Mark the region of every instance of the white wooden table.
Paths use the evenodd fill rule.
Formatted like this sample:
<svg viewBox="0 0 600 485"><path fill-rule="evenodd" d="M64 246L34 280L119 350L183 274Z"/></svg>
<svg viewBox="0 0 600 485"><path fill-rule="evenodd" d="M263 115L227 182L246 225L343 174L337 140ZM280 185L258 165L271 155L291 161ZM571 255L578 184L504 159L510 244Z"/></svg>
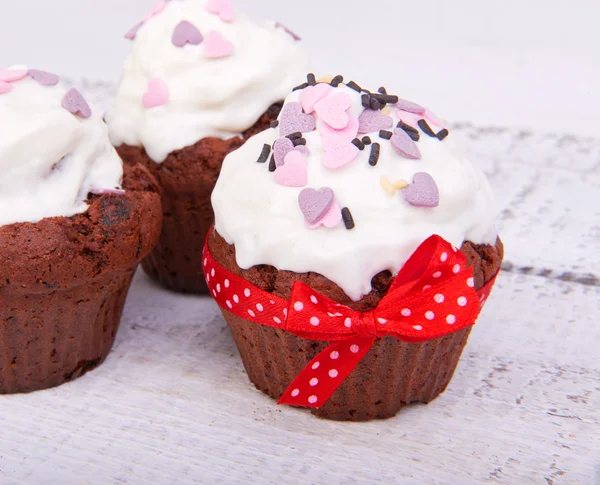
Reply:
<svg viewBox="0 0 600 485"><path fill-rule="evenodd" d="M454 127L454 135L462 137L470 156L483 165L497 192L502 206L501 231L506 247L506 264L494 293L473 333L449 390L430 405L408 407L392 420L359 424L322 421L306 412L278 406L249 384L231 336L215 304L210 299L179 295L159 289L141 272L136 276L113 352L103 366L71 384L34 394L0 397L0 485L61 484L301 484L529 484L600 484L600 326L597 319L600 309L600 139L544 135L526 131L478 127L461 122ZM85 89L90 99L106 103L111 87L97 84Z"/></svg>

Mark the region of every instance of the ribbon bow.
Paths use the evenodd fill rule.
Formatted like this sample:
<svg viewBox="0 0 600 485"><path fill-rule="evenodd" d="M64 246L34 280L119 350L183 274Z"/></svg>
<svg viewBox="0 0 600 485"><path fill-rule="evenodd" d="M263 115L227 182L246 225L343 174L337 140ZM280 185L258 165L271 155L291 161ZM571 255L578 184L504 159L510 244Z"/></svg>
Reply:
<svg viewBox="0 0 600 485"><path fill-rule="evenodd" d="M392 336L407 342L420 342L439 338L474 324L493 286L494 278L480 290L476 292L471 268L467 268L465 255L439 236L433 235L422 244L400 270L388 292L374 310L361 313L326 297L300 281L294 283L289 301L278 297L256 287L225 269L216 262L205 244L203 264L208 287L218 304L235 315L255 323L283 329L303 338L332 342L327 348L316 356L291 383L279 400L280 404L316 408L323 405L368 352L377 337Z"/></svg>

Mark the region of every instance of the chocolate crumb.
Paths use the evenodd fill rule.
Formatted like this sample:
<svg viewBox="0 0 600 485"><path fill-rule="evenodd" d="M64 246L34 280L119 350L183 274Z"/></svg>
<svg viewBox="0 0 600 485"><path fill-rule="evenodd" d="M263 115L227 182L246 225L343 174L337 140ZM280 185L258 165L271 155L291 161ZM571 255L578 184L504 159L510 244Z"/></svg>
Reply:
<svg viewBox="0 0 600 485"><path fill-rule="evenodd" d="M371 145L372 141L370 137L369 136L365 136L362 138L362 142L366 145Z"/></svg>
<svg viewBox="0 0 600 485"><path fill-rule="evenodd" d="M350 230L354 228L355 227L355 223L352 215L349 209L349 208L346 207L342 209L342 218L344 222L346 229Z"/></svg>
<svg viewBox="0 0 600 485"><path fill-rule="evenodd" d="M278 127L279 125L279 121L277 120L275 120L271 122L270 127L274 129Z"/></svg>
<svg viewBox="0 0 600 485"><path fill-rule="evenodd" d="M316 78L314 74L315 73L309 73L307 76L307 81L309 86L315 86L316 84Z"/></svg>
<svg viewBox="0 0 600 485"><path fill-rule="evenodd" d="M332 80L330 84L330 85L334 87L338 87L343 81L344 80L343 76L339 75L336 75Z"/></svg>
<svg viewBox="0 0 600 485"><path fill-rule="evenodd" d="M304 83L300 85L295 87L293 90L294 91L301 90L306 88L310 85L308 83Z"/></svg>
<svg viewBox="0 0 600 485"><path fill-rule="evenodd" d="M434 132L428 124L426 120L422 119L418 121L418 124L422 131L431 137L437 137L436 133Z"/></svg>
<svg viewBox="0 0 600 485"><path fill-rule="evenodd" d="M307 144L307 140L306 139L301 137L302 138L297 138L292 140L294 146L300 146L300 145L304 146Z"/></svg>
<svg viewBox="0 0 600 485"><path fill-rule="evenodd" d="M271 151L271 146L267 144L264 144L262 151L258 159L257 158L257 163L265 163L267 160Z"/></svg>
<svg viewBox="0 0 600 485"><path fill-rule="evenodd" d="M356 91L360 93L362 90L362 89L356 82L352 81L351 80L348 84L347 82L347 87Z"/></svg>
<svg viewBox="0 0 600 485"><path fill-rule="evenodd" d="M380 138L387 139L385 140L389 140L392 138L393 134L392 132L385 130L381 130L379 133Z"/></svg>
<svg viewBox="0 0 600 485"><path fill-rule="evenodd" d="M274 153L271 157L269 164L269 172L275 172L275 171L277 167L275 162Z"/></svg>
<svg viewBox="0 0 600 485"><path fill-rule="evenodd" d="M356 138L352 140L352 144L353 144L362 151L363 150L365 149L365 145L360 139Z"/></svg>
<svg viewBox="0 0 600 485"><path fill-rule="evenodd" d="M373 143L371 146L371 152L369 158L369 164L372 166L376 166L379 160L380 152L380 144L378 143Z"/></svg>
<svg viewBox="0 0 600 485"><path fill-rule="evenodd" d="M436 134L437 138L441 141L445 139L449 134L449 131L445 128Z"/></svg>

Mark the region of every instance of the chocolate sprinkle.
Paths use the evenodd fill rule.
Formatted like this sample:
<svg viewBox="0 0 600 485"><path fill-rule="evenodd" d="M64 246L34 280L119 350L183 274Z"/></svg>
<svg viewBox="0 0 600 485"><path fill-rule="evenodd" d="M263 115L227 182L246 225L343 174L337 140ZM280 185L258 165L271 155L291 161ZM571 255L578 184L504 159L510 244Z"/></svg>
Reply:
<svg viewBox="0 0 600 485"><path fill-rule="evenodd" d="M380 150L380 144L378 143L373 143L371 146L371 151L369 159L369 164L372 166L376 166L379 160Z"/></svg>
<svg viewBox="0 0 600 485"><path fill-rule="evenodd" d="M343 81L344 80L343 76L339 75L336 75L332 80L330 84L330 85L334 87L338 87Z"/></svg>
<svg viewBox="0 0 600 485"><path fill-rule="evenodd" d="M353 144L362 151L363 150L365 149L365 145L360 139L356 138L352 140L352 144Z"/></svg>
<svg viewBox="0 0 600 485"><path fill-rule="evenodd" d="M379 100L376 98L372 96L370 102L370 108L374 110L379 110L383 107L382 106Z"/></svg>
<svg viewBox="0 0 600 485"><path fill-rule="evenodd" d="M437 138L441 141L445 139L449 134L449 131L445 128L436 134Z"/></svg>
<svg viewBox="0 0 600 485"><path fill-rule="evenodd" d="M434 132L428 124L426 120L422 119L418 121L418 124L422 131L431 137L437 137L436 133Z"/></svg>
<svg viewBox="0 0 600 485"><path fill-rule="evenodd" d="M355 227L355 223L352 215L349 209L349 208L346 207L342 209L342 218L345 225L346 229L350 230L354 228Z"/></svg>
<svg viewBox="0 0 600 485"><path fill-rule="evenodd" d="M370 108L371 102L371 100L370 95L366 94L363 94L361 97L362 106L366 108Z"/></svg>
<svg viewBox="0 0 600 485"><path fill-rule="evenodd" d="M264 144L262 151L257 161L257 163L265 163L267 160L271 151L271 146L267 144Z"/></svg>
<svg viewBox="0 0 600 485"><path fill-rule="evenodd" d="M271 157L269 164L269 172L275 172L276 168L277 168L274 156L274 153Z"/></svg>
<svg viewBox="0 0 600 485"><path fill-rule="evenodd" d="M392 138L393 134L392 132L385 130L381 130L379 133L380 138L387 139L385 140L389 140Z"/></svg>
<svg viewBox="0 0 600 485"><path fill-rule="evenodd" d="M420 137L418 130L402 121L400 121L397 125L398 128L400 128L406 132L412 140L416 142L419 141Z"/></svg>
<svg viewBox="0 0 600 485"><path fill-rule="evenodd" d="M379 93L383 94L387 94L387 92L386 88L382 86L378 90Z"/></svg>
<svg viewBox="0 0 600 485"><path fill-rule="evenodd" d="M310 85L308 83L304 83L300 85L295 87L293 90L294 91L301 90L306 88Z"/></svg>
<svg viewBox="0 0 600 485"><path fill-rule="evenodd" d="M362 89L356 82L352 81L351 80L348 84L347 82L347 87L356 91L360 93L362 90Z"/></svg>
<svg viewBox="0 0 600 485"><path fill-rule="evenodd" d="M297 138L292 140L294 146L300 146L300 145L304 146L307 144L307 140L304 138Z"/></svg>
<svg viewBox="0 0 600 485"><path fill-rule="evenodd" d="M311 86L315 86L316 84L316 78L314 74L315 73L309 73L307 76L308 85Z"/></svg>
<svg viewBox="0 0 600 485"><path fill-rule="evenodd" d="M289 140L294 140L300 138L302 138L302 133L300 132L297 132L287 135L287 138L291 139Z"/></svg>
<svg viewBox="0 0 600 485"><path fill-rule="evenodd" d="M369 136L365 136L362 138L362 142L366 145L371 145L372 141L370 137Z"/></svg>
<svg viewBox="0 0 600 485"><path fill-rule="evenodd" d="M388 95L387 92L385 96L382 96L382 98L385 102L386 103L390 104L394 104L398 103L399 99L399 97L395 95Z"/></svg>
<svg viewBox="0 0 600 485"><path fill-rule="evenodd" d="M274 129L278 127L279 125L279 121L277 120L275 120L271 122L270 126Z"/></svg>

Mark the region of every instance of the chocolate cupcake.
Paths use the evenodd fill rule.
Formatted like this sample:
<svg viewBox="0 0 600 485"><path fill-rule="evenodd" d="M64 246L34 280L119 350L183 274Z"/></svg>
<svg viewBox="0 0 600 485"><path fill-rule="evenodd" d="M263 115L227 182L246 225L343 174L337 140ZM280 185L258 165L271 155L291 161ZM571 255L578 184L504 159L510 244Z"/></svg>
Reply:
<svg viewBox="0 0 600 485"><path fill-rule="evenodd" d="M0 117L3 121L3 134L0 141L0 347L0 394L27 392L53 387L78 377L99 365L109 353L117 331L124 303L134 271L142 258L149 253L159 236L162 216L158 187L149 172L141 166L127 168L124 178L122 162L110 143L106 126L98 112L93 111L78 91L61 85L58 76L42 71L16 67L0 71Z"/></svg>
<svg viewBox="0 0 600 485"><path fill-rule="evenodd" d="M132 51L126 62L116 101L106 116L112 141L126 164L144 164L156 178L162 190L164 224L159 243L142 264L147 274L168 288L188 293L206 293L206 287L202 275L201 248L213 218L210 196L225 156L240 147L251 136L268 128L278 115L285 96L303 77L307 70L307 61L295 35L279 24L259 24L235 9L229 0L184 0L175 2L162 2L125 36L133 41Z"/></svg>
<svg viewBox="0 0 600 485"><path fill-rule="evenodd" d="M330 82L318 82L309 75L309 85L288 95L276 126L252 137L243 147L226 158L212 198L216 221L204 252L206 280L232 332L249 377L259 390L287 404L312 408L313 413L323 418L355 421L392 417L405 405L416 402L427 403L444 391L451 379L470 332L500 268L504 250L494 227L496 210L489 184L482 173L461 155L448 129L431 111L381 89L374 93L338 76Z"/></svg>

